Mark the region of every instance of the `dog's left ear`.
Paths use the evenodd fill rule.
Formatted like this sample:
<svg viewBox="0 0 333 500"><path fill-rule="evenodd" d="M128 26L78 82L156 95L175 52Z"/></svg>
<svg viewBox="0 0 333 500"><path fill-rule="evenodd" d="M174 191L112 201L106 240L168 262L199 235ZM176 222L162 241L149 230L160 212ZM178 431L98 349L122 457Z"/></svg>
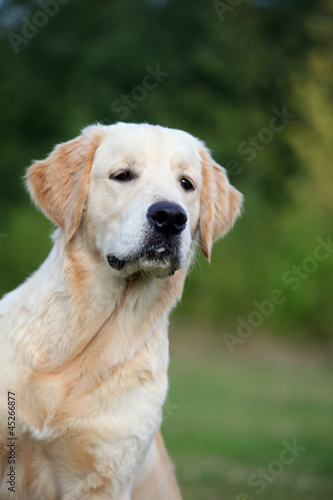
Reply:
<svg viewBox="0 0 333 500"><path fill-rule="evenodd" d="M240 214L242 205L243 195L230 184L224 168L218 165L211 157L206 148L200 148L200 154L202 166L203 185L201 201L201 211L199 227L199 231L200 237L199 241L202 252L207 259L210 260L211 249L214 241L228 232Z"/></svg>
<svg viewBox="0 0 333 500"><path fill-rule="evenodd" d="M57 146L45 160L35 162L26 172L26 183L32 198L45 214L49 218L65 231L67 241L71 240L75 234L81 221L84 203L88 192L88 186L90 171L94 155L102 136L102 126L96 125L85 128L79 137Z"/></svg>

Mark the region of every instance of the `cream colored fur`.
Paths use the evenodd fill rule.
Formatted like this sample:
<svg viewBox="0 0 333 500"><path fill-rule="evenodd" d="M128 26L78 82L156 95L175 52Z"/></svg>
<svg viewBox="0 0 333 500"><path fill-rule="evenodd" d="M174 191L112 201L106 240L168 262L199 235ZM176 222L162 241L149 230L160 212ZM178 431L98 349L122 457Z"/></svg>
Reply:
<svg viewBox="0 0 333 500"><path fill-rule="evenodd" d="M0 500L176 500L181 498L173 471L159 431L168 384L168 314L181 294L187 270L197 242L208 259L212 242L230 228L240 211L241 195L229 183L223 169L215 164L201 142L185 132L150 125L117 124L113 126L96 125L86 128L78 138L58 146L46 160L34 163L27 172L27 183L33 199L58 226L53 236L54 246L49 256L39 269L20 287L4 296L0 302ZM179 263L176 271L170 260L148 260L143 256L132 258L144 243L149 230L146 216L149 205L162 200L171 201L181 206L189 218L179 240ZM16 409L15 493L8 491L7 477L8 469L7 391L15 393ZM110 253L127 262L121 270L111 268L106 260ZM128 169L136 175L128 182L118 182L113 176ZM180 181L184 177L193 183L195 190L184 190Z"/></svg>

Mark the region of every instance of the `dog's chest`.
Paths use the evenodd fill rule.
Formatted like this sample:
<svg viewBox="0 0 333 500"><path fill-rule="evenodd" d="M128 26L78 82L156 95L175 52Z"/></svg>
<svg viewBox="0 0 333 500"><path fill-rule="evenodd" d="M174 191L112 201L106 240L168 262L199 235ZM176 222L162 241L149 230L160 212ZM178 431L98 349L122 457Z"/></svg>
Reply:
<svg viewBox="0 0 333 500"><path fill-rule="evenodd" d="M146 452L161 424L162 408L167 392L168 343L166 332L161 330L154 335L129 361L119 366L107 367L107 351L99 360L100 366L75 367L76 371L70 371L62 381L62 398L56 405L52 391L52 385L48 379L49 394L43 393L48 400L49 410L41 430L35 433L36 438L49 441L56 455L59 445L68 447L68 452L74 461L79 457L86 456L87 470L101 478L112 478L113 486L121 488L135 479L137 467L142 463ZM59 386L59 380L54 379L54 387Z"/></svg>

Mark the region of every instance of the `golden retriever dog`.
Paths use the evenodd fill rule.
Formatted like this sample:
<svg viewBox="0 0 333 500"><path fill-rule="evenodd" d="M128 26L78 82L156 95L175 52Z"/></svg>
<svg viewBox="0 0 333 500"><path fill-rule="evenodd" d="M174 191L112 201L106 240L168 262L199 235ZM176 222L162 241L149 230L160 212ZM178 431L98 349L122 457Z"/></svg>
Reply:
<svg viewBox="0 0 333 500"><path fill-rule="evenodd" d="M47 259L20 287L4 296L0 302L0 444L0 500L177 500L181 498L173 470L159 432L168 385L168 314L181 295L186 274L197 244L209 260L213 241L230 229L240 212L242 195L229 184L225 170L214 162L203 143L186 132L145 124L117 124L109 126L97 124L85 128L79 137L57 146L46 160L35 162L27 171L26 181L33 200L58 227L53 236L54 245Z"/></svg>

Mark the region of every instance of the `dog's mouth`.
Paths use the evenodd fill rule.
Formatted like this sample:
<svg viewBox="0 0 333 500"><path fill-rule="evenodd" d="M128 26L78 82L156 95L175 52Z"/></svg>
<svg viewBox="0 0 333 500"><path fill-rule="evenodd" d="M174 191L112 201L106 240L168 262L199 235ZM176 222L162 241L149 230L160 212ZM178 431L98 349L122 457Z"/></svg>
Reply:
<svg viewBox="0 0 333 500"><path fill-rule="evenodd" d="M164 277L166 275L172 276L181 266L181 262L178 245L168 244L159 244L147 245L140 250L137 254L129 256L128 258L121 258L111 254L107 256L107 260L110 267L118 271L127 270L126 274L133 274L137 273L148 274L156 274L160 277Z"/></svg>
<svg viewBox="0 0 333 500"><path fill-rule="evenodd" d="M123 269L126 263L126 261L118 258L116 256L112 255L108 255L107 258L108 264L114 269L119 270L119 271Z"/></svg>

